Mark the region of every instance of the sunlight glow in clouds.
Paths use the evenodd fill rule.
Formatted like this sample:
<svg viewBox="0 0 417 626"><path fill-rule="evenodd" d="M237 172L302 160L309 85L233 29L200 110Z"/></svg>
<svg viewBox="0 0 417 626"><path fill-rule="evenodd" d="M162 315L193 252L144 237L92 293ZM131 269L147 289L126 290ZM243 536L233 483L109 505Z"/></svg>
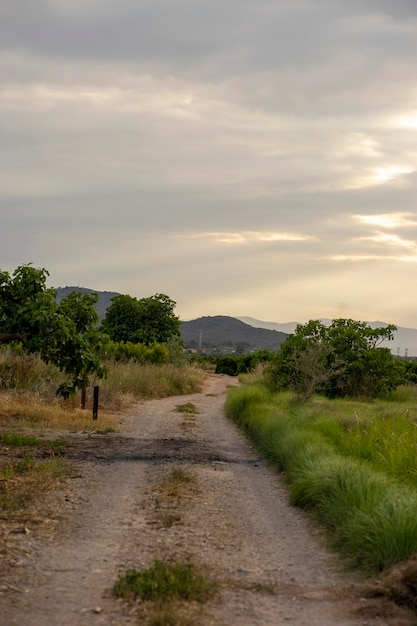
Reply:
<svg viewBox="0 0 417 626"><path fill-rule="evenodd" d="M286 241L297 242L312 239L312 237L306 235L290 233L276 233L249 231L244 231L239 233L225 232L217 232L195 233L187 235L177 235L177 237L191 239L208 239L216 243L227 244L242 245L257 242L271 242Z"/></svg>
<svg viewBox="0 0 417 626"><path fill-rule="evenodd" d="M407 118L400 119L399 121L399 125L406 128L410 128L417 129L417 114L416 116Z"/></svg>
<svg viewBox="0 0 417 626"><path fill-rule="evenodd" d="M389 166L391 167L377 168L375 170L374 180L379 183L389 182L403 175L413 173L414 171L413 169L407 166Z"/></svg>
<svg viewBox="0 0 417 626"><path fill-rule="evenodd" d="M391 214L369 215L354 215L353 217L357 220L365 224L373 225L385 228L401 228L411 226L417 226L417 221L409 218L413 215L410 213L389 213Z"/></svg>
<svg viewBox="0 0 417 626"><path fill-rule="evenodd" d="M339 255L335 255L325 258L329 261L340 262L345 262L347 261L352 262L375 261L379 261L383 260L403 262L412 263L417 263L417 255L404 256L382 255L367 255L353 254L351 255L347 254L345 255L341 254Z"/></svg>
<svg viewBox="0 0 417 626"><path fill-rule="evenodd" d="M416 247L416 243L414 241L410 240L403 239L397 235L382 233L378 233L372 237L365 237L361 239L365 240L372 241L379 243L402 247L411 248Z"/></svg>

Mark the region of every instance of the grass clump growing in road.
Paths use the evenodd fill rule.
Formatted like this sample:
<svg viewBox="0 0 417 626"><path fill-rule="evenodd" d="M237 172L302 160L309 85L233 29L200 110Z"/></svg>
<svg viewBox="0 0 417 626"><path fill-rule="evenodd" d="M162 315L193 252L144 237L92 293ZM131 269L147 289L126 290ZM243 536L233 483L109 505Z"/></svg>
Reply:
<svg viewBox="0 0 417 626"><path fill-rule="evenodd" d="M401 400L364 402L343 400L314 399L310 404L298 405L288 393L273 395L260 385L247 385L229 392L226 404L227 414L247 432L261 451L286 475L293 504L312 511L327 528L333 545L352 565L370 573L378 572L417 553L417 460L414 453L417 448L417 438L415 396L411 389L408 401L403 390Z"/></svg>
<svg viewBox="0 0 417 626"><path fill-rule="evenodd" d="M170 563L155 561L154 565L148 569L139 570L131 569L116 582L113 589L113 593L116 597L120 597L165 602L175 599L191 601L204 602L216 591L216 585L201 575L196 573L192 564Z"/></svg>
<svg viewBox="0 0 417 626"><path fill-rule="evenodd" d="M180 413L184 415L184 419L180 426L185 428L190 427L194 427L196 424L195 416L200 413L199 412L196 406L191 402L188 402L183 404L177 405L174 411Z"/></svg>
<svg viewBox="0 0 417 626"><path fill-rule="evenodd" d="M195 476L185 469L181 467L174 467L162 483L160 487L160 492L172 497L180 497L185 494L196 490L196 480Z"/></svg>
<svg viewBox="0 0 417 626"><path fill-rule="evenodd" d="M196 406L191 402L187 402L176 406L174 410L177 412L181 413L190 414L194 415L199 413L199 412Z"/></svg>
<svg viewBox="0 0 417 626"><path fill-rule="evenodd" d="M155 506L155 515L154 522L162 525L163 527L168 528L175 524L180 523L182 516L181 512L184 502L184 498L189 498L199 493L196 477L186 469L179 466L172 468L155 490L154 502Z"/></svg>

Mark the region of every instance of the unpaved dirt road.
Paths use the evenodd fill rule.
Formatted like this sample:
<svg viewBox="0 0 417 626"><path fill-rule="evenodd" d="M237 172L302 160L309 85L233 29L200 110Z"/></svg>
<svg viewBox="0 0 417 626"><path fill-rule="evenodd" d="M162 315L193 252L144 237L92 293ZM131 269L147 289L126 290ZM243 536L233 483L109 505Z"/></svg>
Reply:
<svg viewBox="0 0 417 626"><path fill-rule="evenodd" d="M227 386L237 382L227 377L208 376L203 393L146 402L134 406L124 418L121 433L106 435L71 435L69 457L78 471L56 509L57 529L49 539L31 540L31 553L14 571L9 585L4 586L0 595L0 626L123 626L147 623L140 606L128 605L111 597L111 589L119 575L128 569L150 567L156 559L190 562L220 582L220 591L199 609L196 624L206 625L277 626L288 623L296 626L411 625L416 617L383 599L367 597L360 583L341 573L336 560L323 549L320 535L306 515L288 504L288 495L279 476L262 463L246 440L224 416L223 408ZM185 469L195 480L193 488L180 499L173 501L163 495L161 486L173 467ZM175 408L187 402L193 403L198 411L196 415L176 412Z"/></svg>

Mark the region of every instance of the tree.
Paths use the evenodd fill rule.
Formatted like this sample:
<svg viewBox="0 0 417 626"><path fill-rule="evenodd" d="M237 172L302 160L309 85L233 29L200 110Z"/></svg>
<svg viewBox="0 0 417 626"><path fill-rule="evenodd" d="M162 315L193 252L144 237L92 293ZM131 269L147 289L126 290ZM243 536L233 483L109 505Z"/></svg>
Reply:
<svg viewBox="0 0 417 626"><path fill-rule="evenodd" d="M108 334L113 341L118 342L122 342L139 343L135 336L140 323L140 318L137 299L127 295L118 295L113 297L110 305L107 309L101 328L104 333Z"/></svg>
<svg viewBox="0 0 417 626"><path fill-rule="evenodd" d="M328 389L328 395L343 396L355 396L362 395L371 397L394 388L399 384L395 372L395 360L389 349L379 347L382 342L393 339L396 326L390 325L373 329L364 322L341 318L334 320L327 330L327 340L333 348L334 352L344 365L343 375L333 378L332 391Z"/></svg>
<svg viewBox="0 0 417 626"><path fill-rule="evenodd" d="M164 294L156 294L150 297L139 300L128 295L119 295L114 297L111 304L108 308L102 326L102 331L108 334L113 341L139 343L150 345L154 343L165 343L176 337L180 337L180 319L173 313L176 303Z"/></svg>
<svg viewBox="0 0 417 626"><path fill-rule="evenodd" d="M44 268L36 269L31 264L19 266L12 274L0 270L0 343L20 342L27 353L38 354L46 362L56 366L67 375L67 380L56 391L66 398L78 389L87 387L90 376L95 375L99 378L105 376L105 368L100 364L99 351L102 344L102 335L97 326L98 318L95 308L97 294L73 292L58 304L56 300L56 290L45 286L48 273Z"/></svg>
<svg viewBox="0 0 417 626"><path fill-rule="evenodd" d="M389 349L379 347L382 341L391 340L396 329L394 325L373 329L365 323L347 319L336 319L327 327L319 320L311 320L306 324L297 326L295 333L285 341L268 373L268 380L275 389L293 389L304 401L314 393L323 392L329 397L362 396L373 397L395 388L404 381L404 372L400 362L393 357Z"/></svg>

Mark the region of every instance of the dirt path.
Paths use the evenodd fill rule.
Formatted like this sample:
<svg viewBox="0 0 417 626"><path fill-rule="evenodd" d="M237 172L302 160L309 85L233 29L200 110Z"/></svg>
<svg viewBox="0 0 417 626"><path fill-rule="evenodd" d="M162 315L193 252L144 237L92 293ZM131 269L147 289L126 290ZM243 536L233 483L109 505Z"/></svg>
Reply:
<svg viewBox="0 0 417 626"><path fill-rule="evenodd" d="M112 598L110 591L118 576L130 568L150 567L156 559L189 561L208 572L220 582L220 592L199 610L198 625L276 626L287 623L296 626L411 625L416 617L381 599L364 598L359 583L339 573L336 562L321 546L320 537L305 515L288 504L288 495L278 476L260 461L243 436L223 416L226 386L235 382L227 377L209 376L203 393L146 402L135 406L123 420L122 433L117 435L73 435L69 454L79 473L55 514L61 520L53 537L33 543L33 552L16 571L11 585L0 594L0 626L123 626L144 623L140 607L129 606ZM160 487L173 467L185 469L195 478L194 488L174 505L164 496ZM196 415L175 412L176 406L192 402L199 411Z"/></svg>

